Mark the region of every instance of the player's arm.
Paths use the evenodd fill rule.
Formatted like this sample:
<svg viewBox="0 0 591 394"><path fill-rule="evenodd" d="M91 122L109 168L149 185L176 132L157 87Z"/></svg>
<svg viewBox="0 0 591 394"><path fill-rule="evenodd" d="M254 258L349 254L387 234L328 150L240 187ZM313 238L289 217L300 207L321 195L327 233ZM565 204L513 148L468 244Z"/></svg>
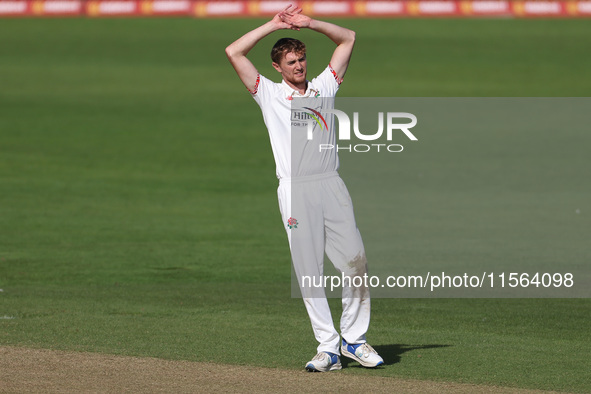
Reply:
<svg viewBox="0 0 591 394"><path fill-rule="evenodd" d="M292 28L290 25L282 20L283 14L296 8L290 5L285 9L274 16L272 20L247 33L231 44L225 50L226 54L230 62L241 80L248 90L252 92L254 91L258 75L258 71L246 56L251 49L263 38L273 32L282 29L287 29Z"/></svg>
<svg viewBox="0 0 591 394"><path fill-rule="evenodd" d="M333 53L330 64L341 80L344 76L348 66L356 39L355 32L349 29L331 23L313 19L305 15L301 14L301 8L285 10L282 16L282 20L297 28L307 28L316 31L325 35L335 43L337 47Z"/></svg>

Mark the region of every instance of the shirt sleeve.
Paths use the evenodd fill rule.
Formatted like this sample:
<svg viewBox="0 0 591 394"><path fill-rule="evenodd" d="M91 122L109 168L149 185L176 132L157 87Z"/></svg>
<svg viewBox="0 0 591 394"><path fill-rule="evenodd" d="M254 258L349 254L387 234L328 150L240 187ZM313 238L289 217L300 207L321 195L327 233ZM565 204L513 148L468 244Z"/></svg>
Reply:
<svg viewBox="0 0 591 394"><path fill-rule="evenodd" d="M249 90L254 100L261 106L273 96L272 91L274 87L274 83L265 77L258 73L257 79L254 90Z"/></svg>
<svg viewBox="0 0 591 394"><path fill-rule="evenodd" d="M336 73L329 63L325 70L313 80L314 85L319 87L322 97L334 97L336 94L342 82L342 80Z"/></svg>

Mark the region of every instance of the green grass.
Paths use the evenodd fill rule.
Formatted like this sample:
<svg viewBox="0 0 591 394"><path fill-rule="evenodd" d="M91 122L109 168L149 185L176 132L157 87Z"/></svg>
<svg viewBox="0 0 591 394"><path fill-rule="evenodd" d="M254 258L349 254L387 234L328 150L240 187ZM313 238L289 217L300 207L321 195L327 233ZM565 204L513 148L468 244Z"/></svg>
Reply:
<svg viewBox="0 0 591 394"><path fill-rule="evenodd" d="M0 344L75 350L299 369L313 355L316 344L301 300L290 298L290 260L276 200L273 158L260 113L227 62L223 50L228 43L258 24L258 20L121 19L105 20L63 19L41 20L3 20L0 35L0 215L0 318L0 337ZM390 364L374 372L350 366L344 373L441 380L580 392L591 391L587 378L591 351L589 330L591 303L588 299L375 299L369 338ZM350 20L341 21L358 32L358 44L340 96L586 96L591 89L591 53L582 49L591 46L591 24L582 20ZM308 42L311 75L324 68L332 47L330 41L303 31L298 35ZM264 74L276 77L268 61L268 49L281 33L263 40L251 54ZM469 249L445 256L450 261L476 251ZM583 250L566 251L565 259L587 253ZM436 250L445 246L445 237L429 246ZM525 243L538 235L524 233ZM331 300L338 317L338 300ZM418 253L426 245L413 245Z"/></svg>

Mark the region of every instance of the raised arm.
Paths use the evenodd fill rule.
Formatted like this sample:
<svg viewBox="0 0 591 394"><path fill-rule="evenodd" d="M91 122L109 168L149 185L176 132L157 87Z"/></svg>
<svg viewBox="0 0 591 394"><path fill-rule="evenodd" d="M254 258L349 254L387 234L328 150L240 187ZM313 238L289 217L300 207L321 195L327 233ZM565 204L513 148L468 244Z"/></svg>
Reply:
<svg viewBox="0 0 591 394"><path fill-rule="evenodd" d="M330 23L313 19L305 15L301 14L301 8L291 8L285 10L281 16L281 19L289 24L292 28L308 28L323 34L332 40L337 46L332 56L330 63L333 69L342 80L347 69L351 56L355 42L355 32L346 28Z"/></svg>
<svg viewBox="0 0 591 394"><path fill-rule="evenodd" d="M248 90L253 92L255 88L258 72L256 68L246 56L251 49L263 38L273 32L282 29L297 29L282 20L285 13L296 9L296 7L290 5L285 9L274 16L272 20L247 33L228 46L225 51L228 58L241 80Z"/></svg>

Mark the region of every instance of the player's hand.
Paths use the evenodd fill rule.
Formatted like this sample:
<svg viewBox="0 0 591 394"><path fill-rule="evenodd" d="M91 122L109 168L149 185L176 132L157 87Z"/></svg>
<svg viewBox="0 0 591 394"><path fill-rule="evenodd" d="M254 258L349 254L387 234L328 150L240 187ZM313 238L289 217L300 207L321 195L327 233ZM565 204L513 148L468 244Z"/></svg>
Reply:
<svg viewBox="0 0 591 394"><path fill-rule="evenodd" d="M281 17L282 21L290 25L292 29L297 30L301 28L306 28L310 27L311 20L313 19L305 15L301 14L302 10L301 8L289 5L291 6L281 12Z"/></svg>
<svg viewBox="0 0 591 394"><path fill-rule="evenodd" d="M271 22L275 25L276 29L284 29L299 30L299 28L286 21L289 15L292 15L294 11L298 9L296 6L290 4L290 5L285 8L274 16ZM301 13L301 8L300 11Z"/></svg>

